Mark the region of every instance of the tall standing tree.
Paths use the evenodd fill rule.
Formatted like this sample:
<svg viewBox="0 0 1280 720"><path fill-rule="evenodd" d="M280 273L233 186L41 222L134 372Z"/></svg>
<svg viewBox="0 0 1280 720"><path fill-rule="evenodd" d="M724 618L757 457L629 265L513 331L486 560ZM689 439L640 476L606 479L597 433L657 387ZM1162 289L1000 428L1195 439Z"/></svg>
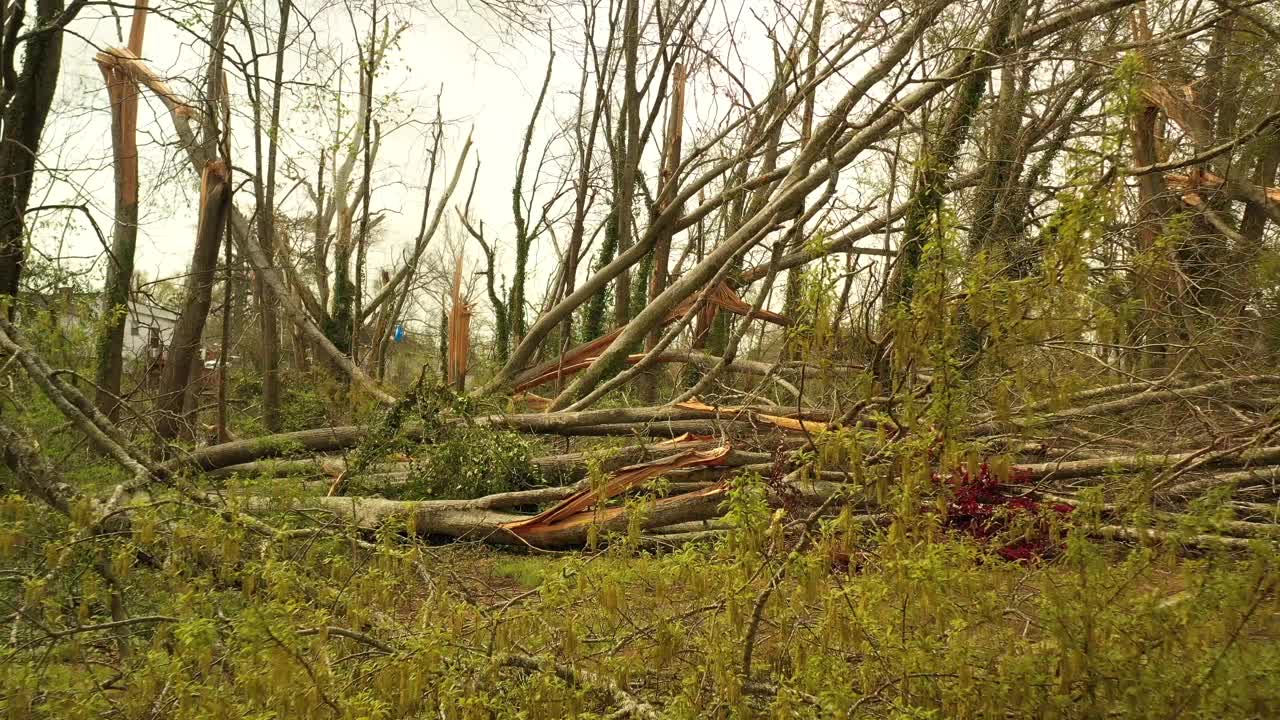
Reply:
<svg viewBox="0 0 1280 720"><path fill-rule="evenodd" d="M276 176L278 171L280 122L284 80L285 54L293 6L292 0L280 0L273 53L274 66L269 95L263 91L255 36L257 32L250 19L247 4L241 4L241 15L249 41L255 70L248 84L253 107L255 172L253 178L255 197L254 225L268 261L274 262L278 254L276 192ZM280 406L280 328L276 304L270 300L261 277L255 276L253 289L258 302L260 325L259 367L262 373L263 405L263 421L268 430L278 431L281 425ZM263 119L264 95L269 97L267 121Z"/></svg>
<svg viewBox="0 0 1280 720"><path fill-rule="evenodd" d="M41 141L60 77L64 28L87 5L87 0L73 0L69 6L62 0L37 0L27 34L20 34L27 18L26 2L15 2L6 9L0 34L0 183L0 296L17 296L25 259L25 220ZM21 68L14 63L19 45L24 45ZM15 309L11 304L8 311L11 318Z"/></svg>

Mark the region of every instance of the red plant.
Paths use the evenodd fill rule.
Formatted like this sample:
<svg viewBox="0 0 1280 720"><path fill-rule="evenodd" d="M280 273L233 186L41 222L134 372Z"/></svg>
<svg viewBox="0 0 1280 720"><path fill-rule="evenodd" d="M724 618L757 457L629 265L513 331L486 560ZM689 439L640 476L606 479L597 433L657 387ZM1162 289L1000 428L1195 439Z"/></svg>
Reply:
<svg viewBox="0 0 1280 720"><path fill-rule="evenodd" d="M1051 536L1050 526L1054 518L1068 515L1074 510L1072 506L1060 503L1045 505L1029 498L1007 495L1002 490L1003 483L991 472L990 464L983 462L975 475L966 467L953 471L948 479L935 473L934 482L950 484L953 495L947 509L944 525L954 532L968 535L984 545L997 541L1017 523L1027 522L1033 530L1010 542L1002 542L995 550L1002 558L1012 561L1029 561L1056 555L1061 549L1061 543Z"/></svg>

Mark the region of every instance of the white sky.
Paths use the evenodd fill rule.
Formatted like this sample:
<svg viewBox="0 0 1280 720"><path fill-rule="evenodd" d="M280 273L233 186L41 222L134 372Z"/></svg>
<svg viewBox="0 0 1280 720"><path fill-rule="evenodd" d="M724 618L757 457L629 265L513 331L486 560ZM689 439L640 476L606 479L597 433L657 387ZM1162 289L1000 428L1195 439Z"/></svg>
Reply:
<svg viewBox="0 0 1280 720"><path fill-rule="evenodd" d="M546 61L545 39L529 43L516 36L498 36L475 16L443 19L418 13L392 60L394 64L377 82L376 95L398 94L400 117L410 112L423 121L435 118L437 93L442 91L443 116L451 123L445 147L447 165L452 166L468 127L474 126L475 149L485 161L473 206L495 232L510 223L510 191L515 159ZM102 7L90 7L76 20L64 48L64 68L53 116L44 138L41 159L51 181L33 193L32 204L85 203L108 238L112 226L113 197L109 114L103 77L92 60L96 47L120 45L115 22ZM173 142L172 122L159 103L145 96L139 115L141 197L137 268L152 278L182 273L189 263L194 231L196 180L187 166L172 163L173 151L159 144ZM386 246L406 246L418 230L429 136L425 125L410 125L388 134L376 163L374 208L386 210ZM204 52L168 18L153 14L148 21L144 57L182 93L185 85L182 78L197 78ZM47 210L39 214L33 241L40 250L70 259L98 255L101 245L81 214ZM303 134L309 115L295 110L282 120L287 133L300 132L281 144L311 178L317 163L314 149L296 156L297 144L315 145ZM233 119L233 136L239 144L249 143L248 102L236 109L247 116ZM356 61L350 61L343 92L354 109ZM356 46L336 31L318 42L343 43L342 54L355 58ZM246 214L253 209L252 188L241 185L236 200ZM285 76L309 81L295 56ZM251 168L253 159L247 146L232 162ZM280 193L293 184L281 173ZM162 13L171 4L161 0L154 4ZM570 81L571 66L558 80ZM465 198L466 188L461 186L455 199ZM467 41L458 26L480 45ZM301 189L290 200L304 199ZM333 29L317 24L323 34Z"/></svg>
<svg viewBox="0 0 1280 720"><path fill-rule="evenodd" d="M444 162L436 177L436 198L447 181L468 128L473 128L473 154L451 205L463 204L477 155L483 161L472 207L474 218L484 221L488 237L508 250L512 233L511 189L521 142L546 68L547 36L508 31L467 10L436 5L434 10L398 8L395 18L410 25L376 81L375 96L396 102L383 116L384 140L375 164L373 208L386 213L379 245L370 251L370 277L380 268L395 265L418 231L430 133L426 123L435 118L438 92L448 128ZM110 241L113 199L109 112L104 81L92 58L98 47L124 45L117 32L128 33L128 17L118 25L106 7L90 5L72 25L64 47L64 68L54 112L40 153L51 181L33 194L32 204L85 203ZM297 93L284 101L282 154L314 181L320 145L331 136L339 88L349 117L356 107L357 49L346 10L338 3L317 15L323 0L296 0L314 20L289 53L285 76L293 89L308 83L312 97L321 97L324 111L301 107ZM144 93L138 123L141 193L136 269L150 279L181 275L189 264L195 230L196 179L185 161L175 162L172 123L160 103ZM751 65L771 72L772 56L763 20L777 13L767 0L737 0L707 7L712 27L734 29L716 34L715 46L698 49L716 60L693 63L686 109L685 148L698 140L699 131L732 110L721 63L731 66L758 98L770 79ZM208 47L178 25L181 1L153 0L142 56L186 98L196 95L190 83L200 78ZM576 110L582 28L568 11L551 17L557 48L552 85L534 141L525 185L527 193L538 155L558 124ZM59 210L28 217L36 249L76 267L96 259L90 285L99 287L104 260L100 243L82 214ZM250 110L242 81L232 68L234 164L253 168ZM531 300L536 302L560 261L548 240L534 244L530 283ZM303 62L304 46L321 47L344 59L341 85L331 72L336 60ZM237 175L237 205L248 215L254 208L252 189L243 173ZM280 204L282 210L299 216L311 208L302 188ZM841 197L853 206L864 202L869 191L846 178L850 188ZM481 257L475 242L467 240L468 269L476 269ZM281 195L292 186L283 164L276 188ZM271 0L243 0L258 12ZM240 36L229 41L246 54L249 46ZM432 240L434 252L446 245L444 232ZM501 256L505 275L510 277L510 252ZM260 70L269 79L273 71L268 58ZM662 138L665 119L660 119L654 138ZM364 34L368 14L356 13ZM657 163L657 152L648 152L646 164ZM415 120L389 131L398 120ZM291 28L303 26L296 12Z"/></svg>
<svg viewBox="0 0 1280 720"><path fill-rule="evenodd" d="M375 96L397 95L395 116L425 121L435 118L437 93L441 93L442 114L450 125L445 146L446 160L436 179L437 197L452 168L468 128L474 128L472 159L453 201L462 204L477 154L482 163L472 214L484 221L490 237L504 238L512 226L510 193L521 140L544 73L547 56L547 39L499 30L467 10L441 14L399 11L411 23L385 72L376 80ZM72 25L64 47L64 69L51 122L45 133L41 157L50 182L36 189L31 204L85 203L109 240L114 200L109 113L103 79L92 58L98 47L122 45L116 21L103 6L89 6ZM174 163L172 123L159 102L144 95L138 123L141 189L137 269L152 278L181 274L189 263L195 225L196 180L186 165ZM430 134L424 122L388 132L375 165L373 209L386 211L383 247L371 253L371 267L384 265L410 243L418 228ZM188 82L198 78L206 50L173 22L174 2L154 0L144 46L144 58L182 94L190 97ZM48 210L33 218L35 247L68 260L98 256L102 247L81 213ZM581 30L570 18L559 33L553 85L530 159L531 169L554 123L548 109L565 118L573 111L579 77L577 53L568 44L579 40ZM282 148L311 179L315 176L318 133L314 113L290 108L286 99ZM356 48L344 13L328 12L328 22L315 22L315 43L336 46L349 60L342 88L349 114L355 107ZM233 76L241 116L233 119L231 131L241 150L232 162L251 169L249 107L240 82ZM308 83L316 79L293 53L285 78ZM237 205L247 213L253 210L252 189L238 176ZM296 210L305 193L299 188L283 208ZM544 270L553 257L534 257L531 266ZM292 184L282 172L277 185L281 194ZM691 106L700 103L696 93L691 93ZM329 97L330 119L336 104ZM551 256L549 242L540 247ZM261 72L270 77L270 63Z"/></svg>

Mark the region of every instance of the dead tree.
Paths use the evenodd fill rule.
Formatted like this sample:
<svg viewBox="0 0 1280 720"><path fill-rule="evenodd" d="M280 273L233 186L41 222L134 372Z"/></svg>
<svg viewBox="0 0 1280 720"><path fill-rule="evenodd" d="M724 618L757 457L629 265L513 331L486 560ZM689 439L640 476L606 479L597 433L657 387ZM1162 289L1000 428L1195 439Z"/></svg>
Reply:
<svg viewBox="0 0 1280 720"><path fill-rule="evenodd" d="M96 406L111 419L117 418L123 365L122 350L129 303L137 235L139 182L136 137L138 106L138 89L133 80L110 63L99 63L105 81L111 105L113 158L115 170L115 215L111 252L108 260L105 287L101 301L104 320L97 339L95 382L96 386ZM141 57L146 20L148 0L140 0L134 11L129 37L128 50Z"/></svg>

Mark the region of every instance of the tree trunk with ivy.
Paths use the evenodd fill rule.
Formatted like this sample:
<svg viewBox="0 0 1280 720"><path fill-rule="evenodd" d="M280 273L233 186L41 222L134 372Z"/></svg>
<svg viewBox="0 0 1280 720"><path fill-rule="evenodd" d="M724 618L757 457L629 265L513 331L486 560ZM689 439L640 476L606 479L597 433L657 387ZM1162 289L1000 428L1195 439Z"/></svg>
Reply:
<svg viewBox="0 0 1280 720"><path fill-rule="evenodd" d="M8 39L4 54L3 94L8 104L0 108L3 119L3 133L0 137L0 296L18 296L25 257L26 215L43 132L56 92L60 70L64 27L84 5L77 2L69 13L63 0L37 0L33 25L47 29L32 33L24 41L23 61L20 70L12 66L19 32L23 26L25 2L15 3L9 10L3 30ZM16 309L11 303L6 311L13 317Z"/></svg>

